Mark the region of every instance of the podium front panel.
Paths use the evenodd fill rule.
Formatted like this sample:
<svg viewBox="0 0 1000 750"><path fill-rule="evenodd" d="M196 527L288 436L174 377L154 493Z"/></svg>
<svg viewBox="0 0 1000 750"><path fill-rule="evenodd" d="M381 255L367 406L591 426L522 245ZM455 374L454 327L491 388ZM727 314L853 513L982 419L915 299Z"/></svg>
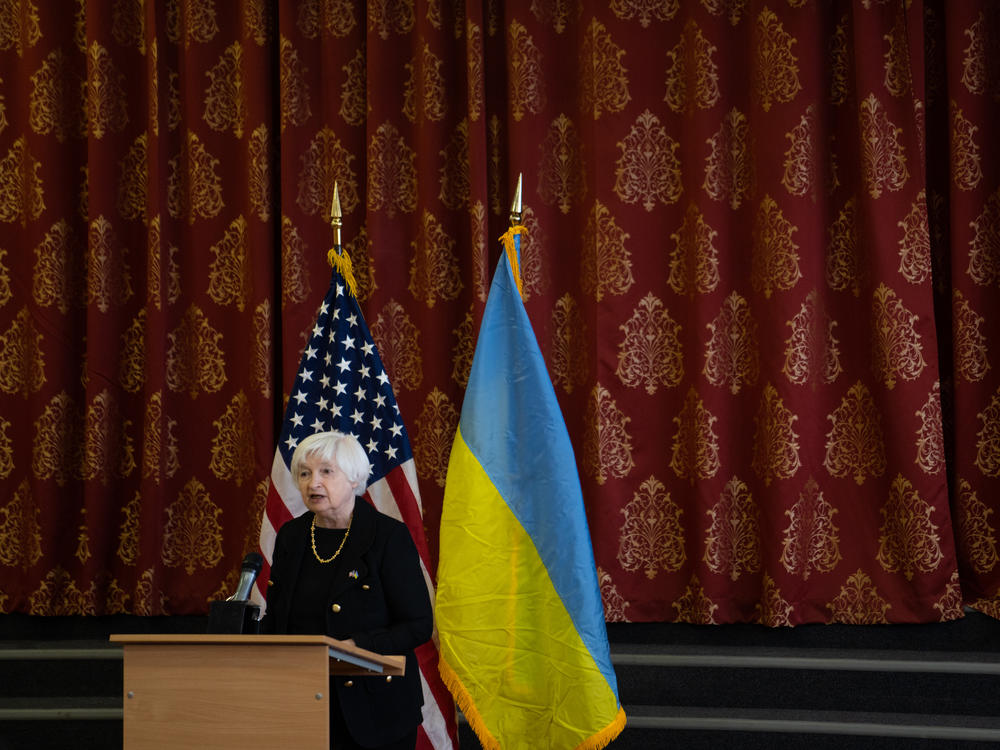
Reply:
<svg viewBox="0 0 1000 750"><path fill-rule="evenodd" d="M304 750L329 750L329 688L328 649L322 645L219 645L142 643L124 645L124 750L166 750L200 748L207 750L245 750L252 747L292 747Z"/></svg>

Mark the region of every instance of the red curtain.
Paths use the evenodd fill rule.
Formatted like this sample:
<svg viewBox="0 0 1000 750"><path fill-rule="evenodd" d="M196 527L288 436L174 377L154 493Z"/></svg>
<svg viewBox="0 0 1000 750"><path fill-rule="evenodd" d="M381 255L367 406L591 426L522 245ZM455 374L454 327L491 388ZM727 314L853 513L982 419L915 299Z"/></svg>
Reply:
<svg viewBox="0 0 1000 750"><path fill-rule="evenodd" d="M0 7L0 444L0 612L43 614L189 614L232 592L242 554L254 548L283 406L329 278L330 205L337 183L361 301L411 434L433 557L447 463L488 285L518 174L523 175L526 303L574 440L608 621L911 623L956 618L964 603L1000 616L996 531L1000 476L1000 309L992 297L1000 280L1000 164L990 129L1000 101L1000 13L991 2L775 0L432 2L83 0L65 5L19 0Z"/></svg>

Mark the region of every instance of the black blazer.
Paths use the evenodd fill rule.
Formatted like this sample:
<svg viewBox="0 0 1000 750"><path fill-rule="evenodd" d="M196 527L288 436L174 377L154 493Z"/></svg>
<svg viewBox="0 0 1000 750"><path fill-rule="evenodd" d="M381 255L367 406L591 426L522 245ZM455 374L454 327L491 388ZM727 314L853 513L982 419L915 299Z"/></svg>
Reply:
<svg viewBox="0 0 1000 750"><path fill-rule="evenodd" d="M417 551L406 525L374 509L364 498L357 497L348 539L335 562L335 581L324 604L327 635L337 639L353 638L357 646L382 654L405 654L406 664L404 677L336 676L331 678L350 733L358 744L376 746L396 741L421 724L423 697L415 648L432 638L433 612ZM287 633L291 602L304 555L311 554L310 531L313 513L308 512L284 524L277 533L268 589L266 613L260 626L263 633Z"/></svg>

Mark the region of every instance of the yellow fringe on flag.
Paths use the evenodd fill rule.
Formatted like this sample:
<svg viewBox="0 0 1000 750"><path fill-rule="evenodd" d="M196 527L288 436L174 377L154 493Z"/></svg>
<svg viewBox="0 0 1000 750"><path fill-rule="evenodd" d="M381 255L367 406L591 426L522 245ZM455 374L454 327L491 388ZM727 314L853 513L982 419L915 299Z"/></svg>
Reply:
<svg viewBox="0 0 1000 750"><path fill-rule="evenodd" d="M517 249L515 247L514 239L515 235L520 234L527 235L527 231L525 227L521 225L516 225L511 227L499 238L503 243L519 294L523 301L523 287Z"/></svg>
<svg viewBox="0 0 1000 750"><path fill-rule="evenodd" d="M483 718L476 707L473 699L458 676L444 658L438 664L440 674L445 685L455 698L458 705L484 750L502 750L501 745L489 730ZM595 734L585 739L573 750L601 750L610 744L623 730L626 724L627 718L623 708L619 707L617 714L610 724Z"/></svg>
<svg viewBox="0 0 1000 750"><path fill-rule="evenodd" d="M350 292L353 297L357 299L357 285L353 273L352 263L349 254L339 247L335 247L329 250L327 258L329 263L346 281Z"/></svg>

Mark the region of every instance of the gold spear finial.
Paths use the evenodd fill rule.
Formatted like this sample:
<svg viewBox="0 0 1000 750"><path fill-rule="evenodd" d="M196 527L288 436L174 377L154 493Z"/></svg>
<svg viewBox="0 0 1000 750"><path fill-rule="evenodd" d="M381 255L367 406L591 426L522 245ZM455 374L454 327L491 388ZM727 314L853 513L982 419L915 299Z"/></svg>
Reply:
<svg viewBox="0 0 1000 750"><path fill-rule="evenodd" d="M331 210L331 223L333 227L333 239L335 247L340 247L342 243L341 237L342 219L342 213L339 196L338 184L335 180Z"/></svg>
<svg viewBox="0 0 1000 750"><path fill-rule="evenodd" d="M520 224L522 217L522 174L519 173L515 195L511 207L509 219L511 226Z"/></svg>

